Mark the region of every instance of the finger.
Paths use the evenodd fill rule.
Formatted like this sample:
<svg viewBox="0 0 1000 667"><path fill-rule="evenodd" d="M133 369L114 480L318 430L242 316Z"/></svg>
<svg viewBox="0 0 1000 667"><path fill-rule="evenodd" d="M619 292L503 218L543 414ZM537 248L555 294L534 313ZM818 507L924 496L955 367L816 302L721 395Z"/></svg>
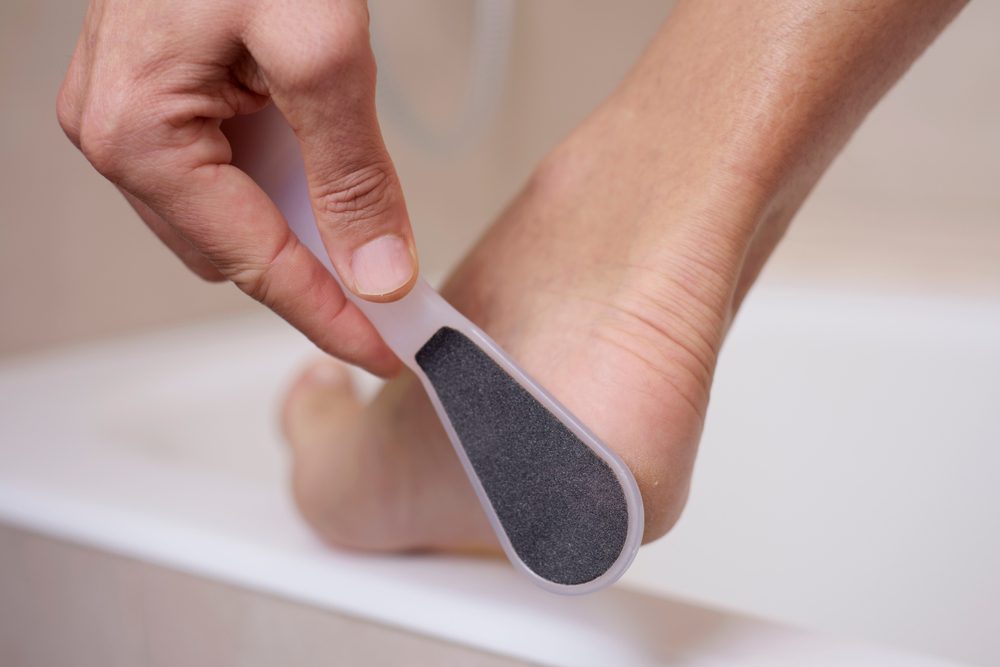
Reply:
<svg viewBox="0 0 1000 667"><path fill-rule="evenodd" d="M119 188L126 199L140 217L163 244L167 246L190 270L203 279L212 282L219 282L227 279L209 260L176 231L154 211L138 198L123 189Z"/></svg>
<svg viewBox="0 0 1000 667"><path fill-rule="evenodd" d="M226 277L246 293L269 307L301 331L322 349L339 358L361 366L379 375L390 375L398 369L398 361L363 314L347 299L329 272L297 238L270 199L245 173L228 164L206 164L175 179L168 189L172 197L184 204L160 206L165 218Z"/></svg>
<svg viewBox="0 0 1000 667"><path fill-rule="evenodd" d="M259 110L266 99L258 88L235 83L229 64L242 57L236 32L230 33L232 17L244 18L226 3L203 3L197 6L212 16L177 13L172 3L122 3L101 27L103 38L93 42L97 51L91 57L102 66L92 67L80 128L80 149L97 170L141 202L240 288L281 315L328 353L381 374L392 374L400 364L362 313L347 299L332 275L296 238L272 201L246 174L230 164L231 148L220 128L221 119ZM119 37L138 23L154 23L159 27L131 51Z"/></svg>
<svg viewBox="0 0 1000 667"><path fill-rule="evenodd" d="M294 235L275 205L249 176L229 163L230 147L217 122L207 119L203 113L185 113L167 123L150 122L144 115L123 117L88 127L89 112L84 119L83 148L89 160L101 171L147 207L243 291L275 311L327 353L383 376L396 372L400 364L368 320L345 296L332 275ZM144 143L133 140L137 134L145 137Z"/></svg>
<svg viewBox="0 0 1000 667"><path fill-rule="evenodd" d="M273 101L295 131L302 152L316 220L328 254L344 285L364 299L390 302L407 294L417 278L417 259L410 223L398 177L383 141L375 111L375 64L369 44L367 11L363 2L319 3L310 11L292 10L266 27L248 34L247 45L266 78ZM293 45L285 38L290 28L298 36Z"/></svg>

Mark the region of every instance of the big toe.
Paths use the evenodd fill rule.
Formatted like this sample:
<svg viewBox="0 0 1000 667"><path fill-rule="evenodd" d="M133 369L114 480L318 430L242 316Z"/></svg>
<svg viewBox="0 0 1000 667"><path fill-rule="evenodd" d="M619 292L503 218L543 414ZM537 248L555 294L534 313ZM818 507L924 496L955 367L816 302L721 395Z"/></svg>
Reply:
<svg viewBox="0 0 1000 667"><path fill-rule="evenodd" d="M345 364L329 358L323 358L313 362L303 369L287 391L281 410L281 426L286 440L296 455L305 454L303 450L326 445L356 417L362 407Z"/></svg>

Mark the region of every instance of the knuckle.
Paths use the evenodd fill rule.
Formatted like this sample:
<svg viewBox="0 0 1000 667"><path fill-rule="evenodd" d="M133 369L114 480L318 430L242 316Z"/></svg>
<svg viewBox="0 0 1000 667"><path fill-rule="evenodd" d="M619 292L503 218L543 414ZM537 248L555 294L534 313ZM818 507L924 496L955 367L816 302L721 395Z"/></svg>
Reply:
<svg viewBox="0 0 1000 667"><path fill-rule="evenodd" d="M265 263L259 264L247 264L229 267L225 272L233 283L243 292L255 300L262 303L268 303L271 290L271 284L269 266Z"/></svg>
<svg viewBox="0 0 1000 667"><path fill-rule="evenodd" d="M333 35L321 30L311 35L304 35L297 45L283 54L275 84L291 92L319 90L341 80L345 74L358 73L364 69L363 65L371 58L367 25L349 20L338 27Z"/></svg>
<svg viewBox="0 0 1000 667"><path fill-rule="evenodd" d="M56 102L56 114L59 125L65 134L73 144L79 147L80 143L80 113L76 94L72 92L68 86L64 84L60 89Z"/></svg>
<svg viewBox="0 0 1000 667"><path fill-rule="evenodd" d="M148 97L135 91L130 97L109 93L91 96L82 111L79 127L79 146L84 155L99 172L114 182L120 182L125 175L125 168L138 149L136 145L145 132L158 122L162 115L159 110L139 100L149 101Z"/></svg>
<svg viewBox="0 0 1000 667"><path fill-rule="evenodd" d="M352 170L345 175L327 179L317 190L316 198L321 224L337 229L377 223L396 203L397 181L392 167L386 163L379 163Z"/></svg>
<svg viewBox="0 0 1000 667"><path fill-rule="evenodd" d="M330 86L334 81L340 78L338 74L351 68L354 61L354 54L339 46L322 45L322 46L304 48L286 64L281 73L278 85L292 92L312 91Z"/></svg>
<svg viewBox="0 0 1000 667"><path fill-rule="evenodd" d="M285 261L296 246L297 241L295 236L289 231L287 235L267 257L231 259L227 261L223 259L216 260L214 264L218 270L236 285L242 291L257 301L267 305L272 304L275 291L275 267Z"/></svg>
<svg viewBox="0 0 1000 667"><path fill-rule="evenodd" d="M119 180L125 156L124 150L127 140L126 121L121 113L105 114L96 119L94 113L85 113L79 127L79 146L84 155L97 171L113 181Z"/></svg>
<svg viewBox="0 0 1000 667"><path fill-rule="evenodd" d="M119 157L114 148L114 142L112 137L100 127L95 127L93 123L85 122L81 124L79 137L80 149L86 158L97 171L113 180L118 166Z"/></svg>

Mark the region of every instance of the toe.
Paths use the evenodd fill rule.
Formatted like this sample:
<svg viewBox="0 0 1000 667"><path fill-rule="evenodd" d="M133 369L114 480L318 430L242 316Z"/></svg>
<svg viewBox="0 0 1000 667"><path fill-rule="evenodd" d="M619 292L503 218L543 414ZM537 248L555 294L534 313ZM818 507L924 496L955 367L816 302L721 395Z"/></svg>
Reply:
<svg viewBox="0 0 1000 667"><path fill-rule="evenodd" d="M346 365L330 358L323 358L310 363L298 376L287 391L281 411L281 426L286 440L294 451L327 442L358 414L362 406Z"/></svg>

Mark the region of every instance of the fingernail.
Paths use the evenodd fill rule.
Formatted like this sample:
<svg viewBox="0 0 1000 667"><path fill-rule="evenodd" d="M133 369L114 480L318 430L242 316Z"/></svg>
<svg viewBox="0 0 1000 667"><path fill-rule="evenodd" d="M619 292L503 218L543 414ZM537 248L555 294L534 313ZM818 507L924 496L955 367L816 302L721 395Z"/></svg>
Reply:
<svg viewBox="0 0 1000 667"><path fill-rule="evenodd" d="M379 237L356 249L351 259L351 268L354 278L355 289L360 294L368 296L379 296L389 294L404 286L412 279L415 268L414 260L407 243L401 238L392 234Z"/></svg>

